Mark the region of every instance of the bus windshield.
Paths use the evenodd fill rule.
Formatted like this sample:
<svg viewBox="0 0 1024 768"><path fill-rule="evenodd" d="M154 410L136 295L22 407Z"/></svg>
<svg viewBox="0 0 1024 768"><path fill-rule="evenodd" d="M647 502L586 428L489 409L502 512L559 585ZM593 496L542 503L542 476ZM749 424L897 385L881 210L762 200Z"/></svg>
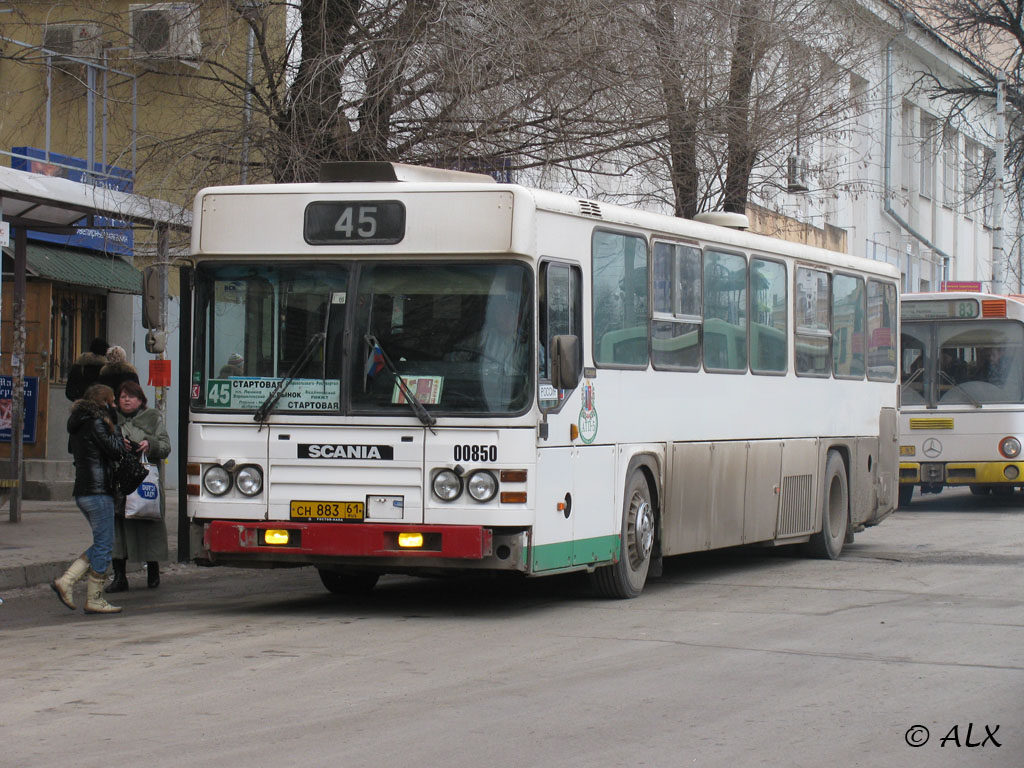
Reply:
<svg viewBox="0 0 1024 768"><path fill-rule="evenodd" d="M529 271L522 265L508 264L407 265L382 264L363 268L356 297L353 363L351 367L351 400L353 410L406 410L407 393L396 383L396 374L402 378L407 388L428 410L498 414L524 411L532 393L531 339L532 313Z"/></svg>
<svg viewBox="0 0 1024 768"><path fill-rule="evenodd" d="M506 263L414 264L361 264L317 262L282 265L203 264L197 271L192 408L252 412L263 416L271 412L342 413L363 412L407 414L423 406L433 414L507 414L525 411L532 399L532 281L526 265Z"/></svg>
<svg viewBox="0 0 1024 768"><path fill-rule="evenodd" d="M904 322L902 332L902 402L907 405L966 404L977 406L989 403L1007 403L1018 404L1024 402L1024 324L1007 320L926 322Z"/></svg>

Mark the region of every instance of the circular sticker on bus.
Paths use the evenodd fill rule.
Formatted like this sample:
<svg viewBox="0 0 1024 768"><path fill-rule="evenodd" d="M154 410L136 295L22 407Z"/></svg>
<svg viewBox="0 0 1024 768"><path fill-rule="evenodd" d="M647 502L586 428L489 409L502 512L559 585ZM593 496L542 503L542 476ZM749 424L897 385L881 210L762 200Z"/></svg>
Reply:
<svg viewBox="0 0 1024 768"><path fill-rule="evenodd" d="M598 430L598 418L595 401L595 388L593 382L589 380L585 380L582 391L582 405L578 420L578 425L580 437L583 443L588 444L592 443L596 438Z"/></svg>

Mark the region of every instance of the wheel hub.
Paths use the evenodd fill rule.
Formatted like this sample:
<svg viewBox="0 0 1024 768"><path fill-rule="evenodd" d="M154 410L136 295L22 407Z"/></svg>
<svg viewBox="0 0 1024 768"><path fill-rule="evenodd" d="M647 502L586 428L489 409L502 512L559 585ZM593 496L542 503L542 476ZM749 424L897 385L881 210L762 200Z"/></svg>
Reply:
<svg viewBox="0 0 1024 768"><path fill-rule="evenodd" d="M654 514L652 506L646 499L638 498L634 500L634 519L631 528L632 540L630 550L631 565L635 568L640 566L650 555L653 548L654 534Z"/></svg>

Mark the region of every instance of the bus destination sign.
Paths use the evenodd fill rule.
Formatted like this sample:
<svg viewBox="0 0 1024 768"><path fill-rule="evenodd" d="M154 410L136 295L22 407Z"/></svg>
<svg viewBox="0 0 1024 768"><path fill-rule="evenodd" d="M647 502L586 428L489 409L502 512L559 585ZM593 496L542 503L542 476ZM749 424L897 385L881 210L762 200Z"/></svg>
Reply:
<svg viewBox="0 0 1024 768"><path fill-rule="evenodd" d="M901 308L902 318L907 320L948 319L973 319L979 317L980 311L979 302L975 299L951 299L947 300L925 301L904 301Z"/></svg>
<svg viewBox="0 0 1024 768"><path fill-rule="evenodd" d="M405 206L399 201L319 201L310 203L305 209L304 234L306 242L312 245L369 245L394 244L403 240L405 227Z"/></svg>

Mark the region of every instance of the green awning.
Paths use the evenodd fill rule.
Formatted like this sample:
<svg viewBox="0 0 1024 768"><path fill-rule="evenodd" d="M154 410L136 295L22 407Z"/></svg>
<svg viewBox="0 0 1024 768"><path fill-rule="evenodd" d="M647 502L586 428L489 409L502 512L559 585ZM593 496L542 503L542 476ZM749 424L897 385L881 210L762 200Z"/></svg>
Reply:
<svg viewBox="0 0 1024 768"><path fill-rule="evenodd" d="M142 275L138 269L117 257L99 255L77 250L29 242L26 250L27 274L41 278L71 285L86 286L130 294L141 294Z"/></svg>

